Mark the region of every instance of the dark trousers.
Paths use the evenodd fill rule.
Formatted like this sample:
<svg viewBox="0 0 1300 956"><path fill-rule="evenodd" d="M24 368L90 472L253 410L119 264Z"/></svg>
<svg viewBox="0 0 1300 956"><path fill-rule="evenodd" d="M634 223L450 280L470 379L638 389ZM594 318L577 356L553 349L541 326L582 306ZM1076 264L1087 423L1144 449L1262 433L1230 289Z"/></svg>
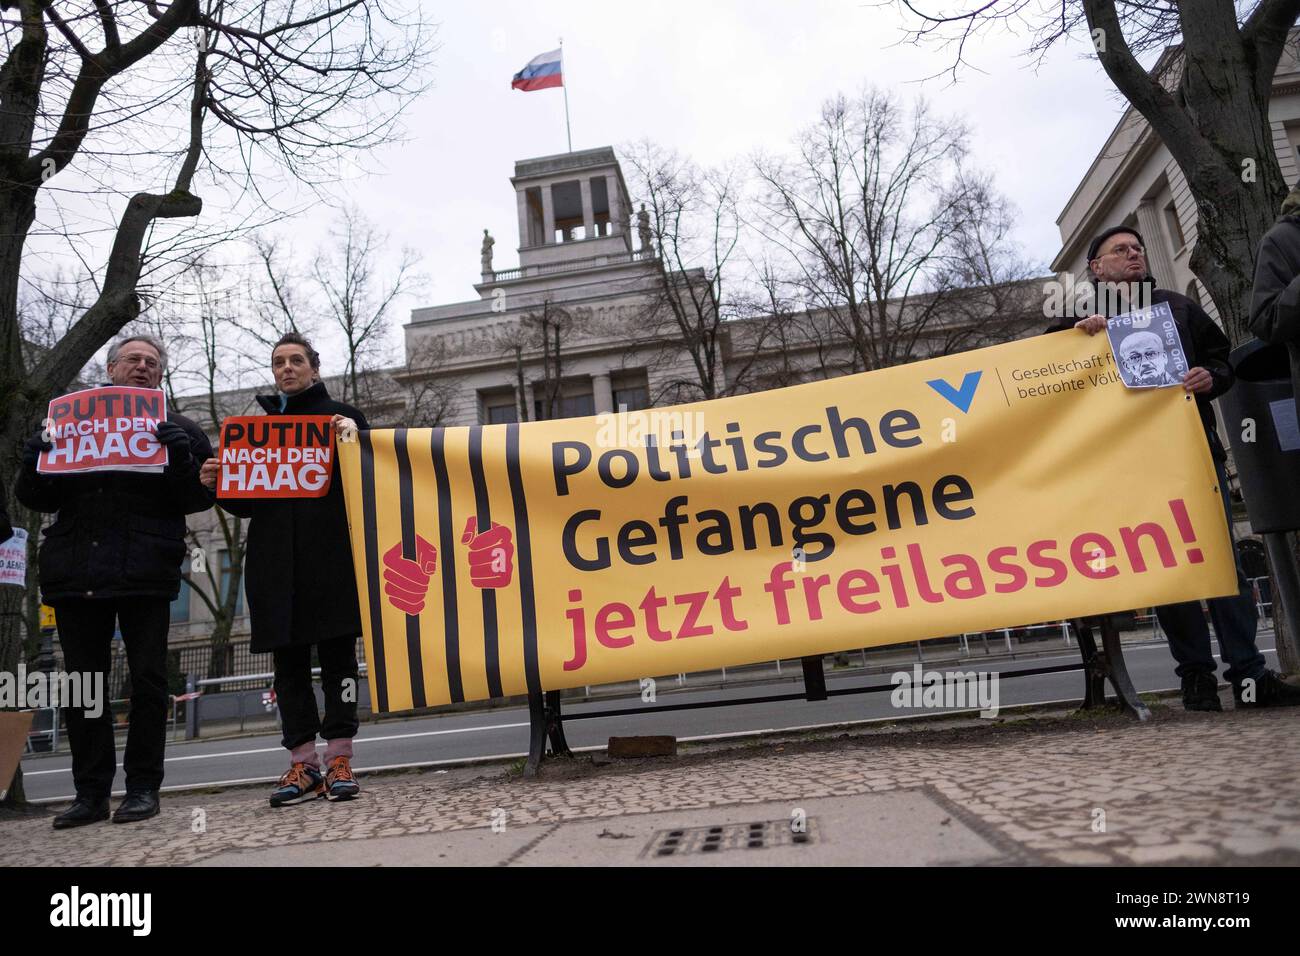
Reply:
<svg viewBox="0 0 1300 956"><path fill-rule="evenodd" d="M115 625L119 622L130 671L131 690L129 724L123 764L127 790L158 790L163 780L168 698L166 655L171 603L165 598L132 598L68 600L56 604L57 622L66 671L101 674L107 698ZM66 708L67 731L72 751L73 780L77 794L94 799L105 798L110 794L116 771L116 760L113 718L106 698L100 716L90 719L81 708Z"/></svg>
<svg viewBox="0 0 1300 956"><path fill-rule="evenodd" d="M274 687L282 724L282 745L290 750L315 739L318 732L326 740L355 737L359 727L357 701L359 690L355 637L350 636L321 641L315 644L320 664L325 716L322 725L313 686L311 671L311 645L296 645L274 650Z"/></svg>
<svg viewBox="0 0 1300 956"><path fill-rule="evenodd" d="M1256 644L1258 613L1251 588L1242 568L1239 553L1232 547L1239 593L1230 596L1208 599L1206 603L1226 668L1224 677L1234 684L1248 678L1259 680L1266 668L1266 661ZM1171 652L1178 663L1176 673L1180 678L1193 671L1216 672L1216 664L1212 655L1209 631L1199 601L1156 607L1156 616L1167 637ZM1223 464L1216 461L1216 471L1227 517L1230 544L1232 540L1232 516Z"/></svg>

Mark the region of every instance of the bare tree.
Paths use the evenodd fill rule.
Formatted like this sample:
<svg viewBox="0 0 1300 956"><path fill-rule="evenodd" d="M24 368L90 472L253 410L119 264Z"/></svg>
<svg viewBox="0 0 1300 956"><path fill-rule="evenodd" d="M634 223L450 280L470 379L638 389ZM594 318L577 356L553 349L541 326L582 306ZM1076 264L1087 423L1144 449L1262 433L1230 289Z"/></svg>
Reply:
<svg viewBox="0 0 1300 956"><path fill-rule="evenodd" d="M540 381L534 384L534 408L526 410L528 417L520 420L551 420L562 416L563 362L564 349L569 337L584 331L589 317L586 309L570 309L556 305L548 296L535 308L527 311L520 316L518 333L511 345L514 354L517 385L520 405L526 404L526 391L524 387L524 372L525 344L531 339L534 353L540 357L542 374Z"/></svg>
<svg viewBox="0 0 1300 956"><path fill-rule="evenodd" d="M825 311L807 310L801 285L785 276L783 269L770 260L766 260L753 269L755 287L739 299L737 320L730 329L730 360L748 362L747 375L737 378L742 384L740 390L753 391L785 387L811 380L827 379L850 373L856 369L856 359L848 358L835 322Z"/></svg>
<svg viewBox="0 0 1300 956"><path fill-rule="evenodd" d="M131 0L13 0L0 24L7 46L0 78L0 487L12 489L19 444L34 427L49 399L64 389L109 339L140 314L148 247L161 222L197 219L204 206L194 184L199 176L226 182L256 195L268 159L301 180L322 181L345 153L392 140L399 108L417 91L428 48L427 32L419 22L403 23L377 2L279 0L242 6L219 0L174 0L169 4ZM116 171L133 179L141 157L161 158L123 208L98 280L97 295L57 343L31 357L23 345L17 312L24 248L38 214L38 197L82 164L95 175ZM0 669L14 669L19 649L15 594L0 594ZM20 778L9 799L23 798Z"/></svg>
<svg viewBox="0 0 1300 956"><path fill-rule="evenodd" d="M764 190L757 201L764 238L786 251L794 272L791 282L800 289L807 307L828 316L850 354L850 371L872 370L910 361L929 353L928 337L943 320L949 290L942 282L962 237L965 210L970 209L970 182L959 173L966 155L966 130L959 122L938 118L921 99L908 107L891 94L868 88L852 99L840 95L824 103L820 119L797 136L792 158L759 156L755 164Z"/></svg>
<svg viewBox="0 0 1300 956"><path fill-rule="evenodd" d="M168 344L168 363L163 383L171 407L194 416L210 433L217 434L225 417L248 413L248 401L240 390L248 377L264 377L265 356L257 339L237 332L236 318L247 310L246 285L236 271L199 255L186 268L185 278L162 308L151 309L144 323ZM227 675L231 637L238 614L247 522L218 508L214 509L217 552L225 557L214 562L208 528L188 530L191 557L182 575L212 617L207 678Z"/></svg>
<svg viewBox="0 0 1300 956"><path fill-rule="evenodd" d="M663 400L678 402L721 397L738 389L739 383L728 382L723 360L728 320L736 314L729 297L731 273L742 235L739 207L744 184L742 171L736 165L706 169L668 149L643 141L623 151L634 175L633 191L644 197L652 246L641 253L654 256L659 270L659 284L644 312L644 338L666 352L653 362L665 369L675 367L681 350L689 356L690 376L667 376L654 399L656 404Z"/></svg>
<svg viewBox="0 0 1300 956"><path fill-rule="evenodd" d="M312 268L312 276L324 302L324 311L344 336L346 359L342 400L360 405L367 399L360 391L363 367L383 363L386 340L396 303L401 297L422 287L425 278L416 272L418 257L414 250L404 247L386 278L383 271L387 237L368 221L357 207L349 205L342 214L332 234L333 244L320 252Z"/></svg>
<svg viewBox="0 0 1300 956"><path fill-rule="evenodd" d="M1274 148L1269 109L1274 76L1289 33L1300 14L1300 0L1262 0L1240 3L1229 0L1185 0L1151 3L1134 0L1059 0L1058 4L1021 0L972 4L952 13L940 13L926 0L900 0L900 5L917 23L911 38L938 40L954 49L953 77L964 62L968 43L990 29L1028 29L1029 51L1041 55L1065 38L1086 33L1107 76L1165 144L1188 183L1197 207L1196 243L1189 264L1215 302L1227 333L1234 343L1249 341L1249 303L1256 252L1287 191ZM1151 71L1142 66L1141 57L1162 51Z"/></svg>
<svg viewBox="0 0 1300 956"><path fill-rule="evenodd" d="M397 374L403 389L403 401L402 424L408 427L439 427L447 424L458 390L458 382L445 371L450 357L445 343L434 337L413 345L408 351L405 365Z"/></svg>
<svg viewBox="0 0 1300 956"><path fill-rule="evenodd" d="M312 312L307 293L302 292L306 277L297 274L287 260L289 256L281 239L262 234L255 237L251 243L255 265L254 275L250 276L251 324L248 331L257 336L269 347L285 332L292 331L308 334L312 328L310 317ZM268 337L268 329L274 337Z"/></svg>
<svg viewBox="0 0 1300 956"><path fill-rule="evenodd" d="M951 249L939 267L936 284L945 291L944 310L930 337L930 354L946 354L1005 342L1043 331L1042 280L1050 274L1048 265L1026 256L1012 236L1018 215L1009 200L995 189L991 176L965 173L953 213L956 225Z"/></svg>

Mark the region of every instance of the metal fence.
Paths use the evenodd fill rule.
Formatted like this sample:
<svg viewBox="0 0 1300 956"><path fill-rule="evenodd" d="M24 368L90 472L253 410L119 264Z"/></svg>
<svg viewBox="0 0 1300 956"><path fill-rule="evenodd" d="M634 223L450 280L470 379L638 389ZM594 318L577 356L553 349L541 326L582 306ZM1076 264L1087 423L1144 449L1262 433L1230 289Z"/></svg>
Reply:
<svg viewBox="0 0 1300 956"><path fill-rule="evenodd" d="M271 654L250 652L249 641L232 641L223 651L213 667L211 645L194 645L168 649L168 690L171 695L184 694L187 683L207 681L217 678L229 678L222 683L222 691L250 690L267 686L267 682L262 676L272 668ZM110 669L108 673L108 694L113 699L130 698L129 669L125 647L121 641L114 641ZM64 669L63 655L58 651L54 655L54 668ZM357 643L358 661L364 660L364 641L358 636ZM313 649L313 666L317 664ZM245 675L247 680L237 680Z"/></svg>

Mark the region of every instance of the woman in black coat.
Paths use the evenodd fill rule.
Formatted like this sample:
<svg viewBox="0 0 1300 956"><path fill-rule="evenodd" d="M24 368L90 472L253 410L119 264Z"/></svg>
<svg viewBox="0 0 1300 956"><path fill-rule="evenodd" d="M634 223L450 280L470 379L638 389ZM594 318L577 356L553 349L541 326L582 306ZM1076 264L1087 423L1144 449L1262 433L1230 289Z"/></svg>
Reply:
<svg viewBox="0 0 1300 956"><path fill-rule="evenodd" d="M326 495L318 498L258 499L222 499L217 503L230 514L249 519L245 567L245 586L251 625L251 651L274 654L274 686L283 729L282 745L290 751L290 768L270 797L274 807L323 796L333 799L351 799L359 790L351 772L352 740L358 730L357 707L358 668L354 644L362 629L341 479L336 474ZM319 377L319 356L303 336L288 332L277 344L271 357L278 393L256 398L268 415L330 415L353 420L358 428L369 428L364 416L357 408L332 400ZM316 645L325 700L324 722L318 713L311 677L311 646ZM203 473L204 484L215 487L219 471L219 455ZM317 732L326 740L324 779L316 749Z"/></svg>

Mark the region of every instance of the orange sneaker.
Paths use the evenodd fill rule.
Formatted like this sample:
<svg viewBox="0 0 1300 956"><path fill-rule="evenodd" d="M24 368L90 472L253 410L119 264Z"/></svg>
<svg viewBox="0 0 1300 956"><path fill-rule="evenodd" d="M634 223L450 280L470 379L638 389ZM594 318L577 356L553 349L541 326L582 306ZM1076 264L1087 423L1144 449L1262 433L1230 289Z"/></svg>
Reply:
<svg viewBox="0 0 1300 956"><path fill-rule="evenodd" d="M270 804L274 807L298 803L325 795L325 783L318 769L302 763L294 763L282 777L270 797Z"/></svg>
<svg viewBox="0 0 1300 956"><path fill-rule="evenodd" d="M339 756L330 761L325 779L325 790L327 799L331 801L346 800L352 799L359 793L360 789L350 765L350 758L346 756Z"/></svg>

